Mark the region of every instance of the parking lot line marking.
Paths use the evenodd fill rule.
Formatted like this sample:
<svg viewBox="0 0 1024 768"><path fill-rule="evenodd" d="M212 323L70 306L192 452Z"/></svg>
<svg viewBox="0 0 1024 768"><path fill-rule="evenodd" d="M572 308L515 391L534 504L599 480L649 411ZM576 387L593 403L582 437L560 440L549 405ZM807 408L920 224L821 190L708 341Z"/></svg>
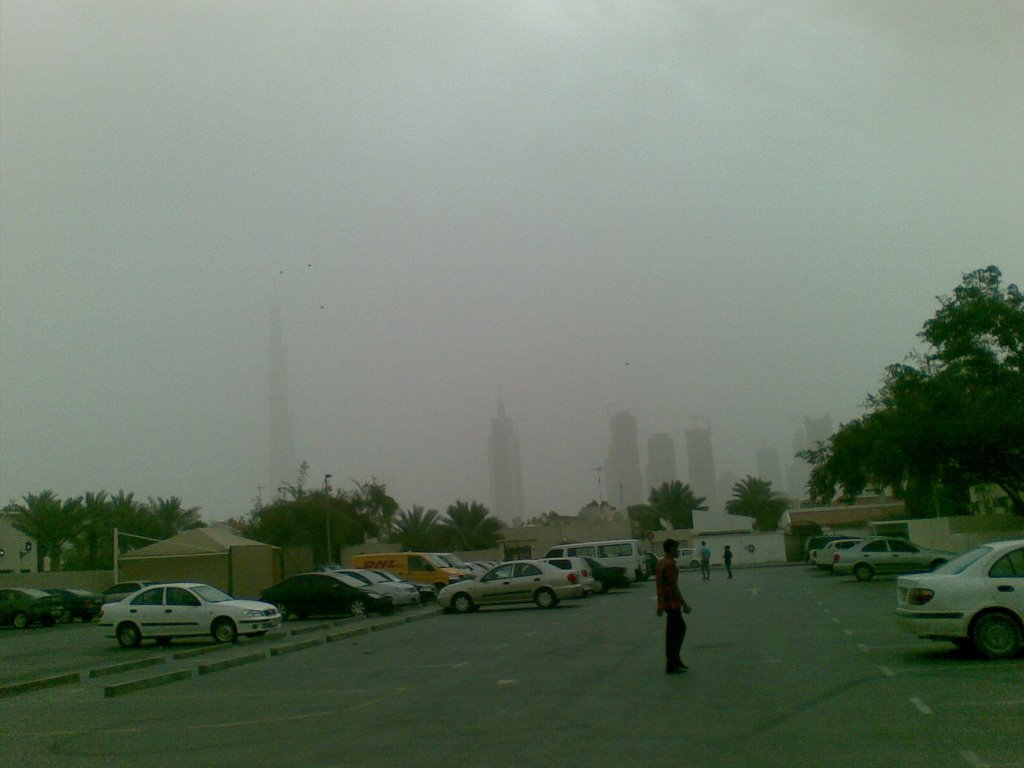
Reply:
<svg viewBox="0 0 1024 768"><path fill-rule="evenodd" d="M920 698L916 697L911 697L910 700L914 705L922 714L929 715L933 714L933 712Z"/></svg>
<svg viewBox="0 0 1024 768"><path fill-rule="evenodd" d="M459 662L453 665L452 664L452 669L458 669L463 667L469 664L470 663L468 660L466 661Z"/></svg>
<svg viewBox="0 0 1024 768"><path fill-rule="evenodd" d="M500 686L505 686L518 684L519 681L515 679L499 679L496 684Z"/></svg>
<svg viewBox="0 0 1024 768"><path fill-rule="evenodd" d="M250 725L261 725L266 724L301 720L337 714L337 710L330 710L283 717L276 717L207 724L200 724L188 726L188 730L209 730L221 728L234 727Z"/></svg>
<svg viewBox="0 0 1024 768"><path fill-rule="evenodd" d="M989 764L978 755L971 751L963 750L960 754L969 764L975 768L990 768Z"/></svg>
<svg viewBox="0 0 1024 768"><path fill-rule="evenodd" d="M885 676L890 677L894 677L895 673L888 667L884 665L879 665L879 669Z"/></svg>
<svg viewBox="0 0 1024 768"><path fill-rule="evenodd" d="M871 651L870 650L867 645L866 645L862 643L857 643L858 647L861 651L865 653L869 653Z"/></svg>

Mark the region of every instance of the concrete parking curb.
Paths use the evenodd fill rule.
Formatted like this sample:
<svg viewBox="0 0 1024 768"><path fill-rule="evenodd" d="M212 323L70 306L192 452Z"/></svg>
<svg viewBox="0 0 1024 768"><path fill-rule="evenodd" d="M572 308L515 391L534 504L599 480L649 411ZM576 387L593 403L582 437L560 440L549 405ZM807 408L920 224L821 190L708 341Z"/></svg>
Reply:
<svg viewBox="0 0 1024 768"><path fill-rule="evenodd" d="M81 673L76 672L74 673L67 673L24 682L0 686L0 698L36 690L80 682L81 678Z"/></svg>
<svg viewBox="0 0 1024 768"><path fill-rule="evenodd" d="M365 627L360 627L342 630L336 632L328 633L325 637L326 643L335 642L367 634L368 634L371 628L363 626Z"/></svg>
<svg viewBox="0 0 1024 768"><path fill-rule="evenodd" d="M265 660L267 656L265 651L258 652L234 657L220 661L207 663L199 665L198 670L199 674L203 675L246 664Z"/></svg>
<svg viewBox="0 0 1024 768"><path fill-rule="evenodd" d="M222 650L228 646L218 643L217 644L200 647L176 652L172 654L172 659L177 660L186 659Z"/></svg>
<svg viewBox="0 0 1024 768"><path fill-rule="evenodd" d="M124 683L104 687L104 696L108 698L122 695L140 690L167 684L192 677L193 673L191 669L187 669L167 673Z"/></svg>
<svg viewBox="0 0 1024 768"><path fill-rule="evenodd" d="M89 669L88 676L90 679L118 673L135 669L164 664L166 660L162 657L150 657L143 659L121 663L104 667Z"/></svg>
<svg viewBox="0 0 1024 768"><path fill-rule="evenodd" d="M427 612L420 613L415 615L404 617L405 623L410 623L427 619L434 618L442 612L440 608Z"/></svg>
<svg viewBox="0 0 1024 768"><path fill-rule="evenodd" d="M393 627L403 625L407 623L405 618L398 618L394 619L391 619L376 623L371 625L370 630L374 632Z"/></svg>
<svg viewBox="0 0 1024 768"><path fill-rule="evenodd" d="M278 656L325 644L324 638L318 637L303 641L270 648L271 656Z"/></svg>
<svg viewBox="0 0 1024 768"><path fill-rule="evenodd" d="M327 630L331 625L327 623L313 625L290 629L287 631L289 635L294 636L304 634L308 634L314 632Z"/></svg>

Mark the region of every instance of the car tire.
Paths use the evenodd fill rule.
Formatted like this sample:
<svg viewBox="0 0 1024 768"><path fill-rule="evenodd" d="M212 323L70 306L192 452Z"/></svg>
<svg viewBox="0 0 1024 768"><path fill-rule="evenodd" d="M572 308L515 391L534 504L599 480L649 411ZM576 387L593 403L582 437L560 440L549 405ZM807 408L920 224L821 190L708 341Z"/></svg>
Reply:
<svg viewBox="0 0 1024 768"><path fill-rule="evenodd" d="M1021 628L1012 616L998 611L994 611L978 616L972 623L970 631L971 639L979 653L990 659L1005 659L1013 657L1024 642Z"/></svg>
<svg viewBox="0 0 1024 768"><path fill-rule="evenodd" d="M29 618L27 614L19 611L20 612L15 613L12 619L13 626L18 629L23 629L27 627L29 623Z"/></svg>
<svg viewBox="0 0 1024 768"><path fill-rule="evenodd" d="M558 605L559 600L553 591L547 588L540 588L535 594L534 601L539 608L553 608Z"/></svg>
<svg viewBox="0 0 1024 768"><path fill-rule="evenodd" d="M594 588L593 590L595 594L603 594L607 592L607 585L603 581L599 579L595 579L594 584Z"/></svg>
<svg viewBox="0 0 1024 768"><path fill-rule="evenodd" d="M211 633L216 642L224 644L233 643L237 641L238 635L236 625L231 619L222 617L214 622L211 628Z"/></svg>
<svg viewBox="0 0 1024 768"><path fill-rule="evenodd" d="M464 592L460 592L452 597L451 604L451 608L455 613L464 614L474 611L474 604L470 595Z"/></svg>
<svg viewBox="0 0 1024 768"><path fill-rule="evenodd" d="M853 574L858 581L865 582L870 581L874 575L874 571L872 567L864 563L858 563L853 569Z"/></svg>
<svg viewBox="0 0 1024 768"><path fill-rule="evenodd" d="M290 609L286 605L282 604L278 604L278 610L280 614L282 622L288 619L291 614Z"/></svg>
<svg viewBox="0 0 1024 768"><path fill-rule="evenodd" d="M70 613L64 613L60 619L60 623L68 624L73 622L75 617Z"/></svg>
<svg viewBox="0 0 1024 768"><path fill-rule="evenodd" d="M138 627L134 624L130 622L125 622L118 626L116 632L116 638L119 644L125 648L131 648L138 647L141 642L141 633Z"/></svg>
<svg viewBox="0 0 1024 768"><path fill-rule="evenodd" d="M349 614L353 617L365 617L368 611L368 609L366 601L360 598L355 598L350 601L349 608Z"/></svg>
<svg viewBox="0 0 1024 768"><path fill-rule="evenodd" d="M171 637L167 636L162 636L155 638L157 645L161 647L167 647L171 642Z"/></svg>

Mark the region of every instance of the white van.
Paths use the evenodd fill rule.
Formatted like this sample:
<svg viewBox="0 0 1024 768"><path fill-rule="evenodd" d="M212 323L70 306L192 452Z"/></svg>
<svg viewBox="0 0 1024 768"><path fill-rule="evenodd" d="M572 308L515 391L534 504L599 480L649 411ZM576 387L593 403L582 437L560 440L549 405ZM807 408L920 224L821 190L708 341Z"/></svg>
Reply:
<svg viewBox="0 0 1024 768"><path fill-rule="evenodd" d="M624 568L631 581L643 580L648 574L646 561L641 550L639 540L607 540L603 541L561 544L550 548L544 556L545 558L562 557L592 557L606 565Z"/></svg>

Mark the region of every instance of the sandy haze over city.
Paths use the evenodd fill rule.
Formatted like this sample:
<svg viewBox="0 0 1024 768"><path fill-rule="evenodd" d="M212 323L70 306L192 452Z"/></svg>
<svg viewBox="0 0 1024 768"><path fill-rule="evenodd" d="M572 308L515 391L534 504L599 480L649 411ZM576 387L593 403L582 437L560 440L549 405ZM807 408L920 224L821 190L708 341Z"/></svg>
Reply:
<svg viewBox="0 0 1024 768"><path fill-rule="evenodd" d="M268 476L268 345L272 304L281 307L297 462L308 459L312 484L331 473L338 488L376 475L402 505L443 509L457 499L489 502L486 437L500 394L520 442L527 514L573 513L598 494L594 470L608 451L608 415L627 409L639 420L641 450L651 432L671 432L686 480L684 428L710 424L719 471L756 473L755 450L771 444L788 464L791 438L806 415L850 420L889 365L919 345L915 334L965 272L996 263L1007 282L1024 282L1024 4L1016 2L109 2L3 1L0 20L0 504L48 488L66 496L102 489L181 498L211 521L244 513L288 478Z"/></svg>

